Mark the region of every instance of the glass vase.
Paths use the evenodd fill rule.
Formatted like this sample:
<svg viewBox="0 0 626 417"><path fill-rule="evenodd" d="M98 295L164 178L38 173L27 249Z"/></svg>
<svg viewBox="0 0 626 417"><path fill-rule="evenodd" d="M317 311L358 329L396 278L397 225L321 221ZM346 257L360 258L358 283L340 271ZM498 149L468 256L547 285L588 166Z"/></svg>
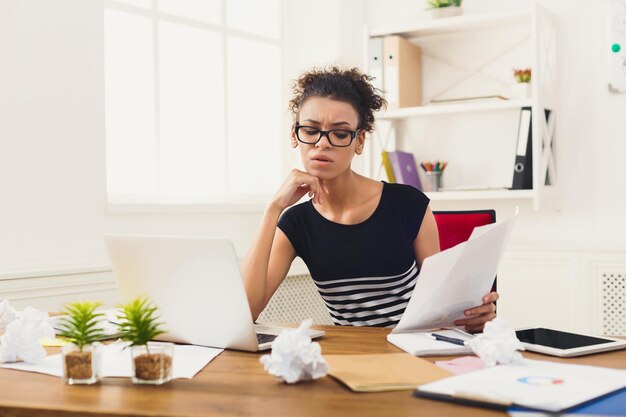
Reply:
<svg viewBox="0 0 626 417"><path fill-rule="evenodd" d="M132 364L132 373L131 378L133 383L140 384L145 384L160 385L169 381L172 379L172 374L174 350L174 344L166 342L150 342L146 345L131 346Z"/></svg>
<svg viewBox="0 0 626 417"><path fill-rule="evenodd" d="M100 369L101 363L101 343L96 343L85 345L81 348L72 343L64 345L61 349L63 364L63 378L64 382L70 385L85 384L95 384L100 378L101 373Z"/></svg>

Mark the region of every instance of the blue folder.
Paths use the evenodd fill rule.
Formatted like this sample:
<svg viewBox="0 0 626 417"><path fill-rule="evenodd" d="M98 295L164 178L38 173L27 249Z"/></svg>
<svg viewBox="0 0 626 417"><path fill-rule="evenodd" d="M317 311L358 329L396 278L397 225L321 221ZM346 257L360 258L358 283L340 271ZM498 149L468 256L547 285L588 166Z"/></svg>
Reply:
<svg viewBox="0 0 626 417"><path fill-rule="evenodd" d="M594 416L626 416L626 388L620 390L593 400L582 405L563 411L559 416L566 416L570 415L575 416L593 415ZM535 413L537 411L531 411L526 409L515 407L511 407L506 411L520 417L524 412Z"/></svg>

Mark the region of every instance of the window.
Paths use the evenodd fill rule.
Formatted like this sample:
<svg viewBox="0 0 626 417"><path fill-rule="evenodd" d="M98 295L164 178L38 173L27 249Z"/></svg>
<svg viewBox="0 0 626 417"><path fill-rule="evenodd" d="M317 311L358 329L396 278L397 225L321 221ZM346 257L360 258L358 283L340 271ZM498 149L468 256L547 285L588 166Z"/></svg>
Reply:
<svg viewBox="0 0 626 417"><path fill-rule="evenodd" d="M250 196L274 193L281 179L281 139L285 136L282 127L286 104L282 102L282 53L281 0L108 0L105 4L104 28L105 34L105 98L107 177L107 190L110 203L207 203L237 200Z"/></svg>

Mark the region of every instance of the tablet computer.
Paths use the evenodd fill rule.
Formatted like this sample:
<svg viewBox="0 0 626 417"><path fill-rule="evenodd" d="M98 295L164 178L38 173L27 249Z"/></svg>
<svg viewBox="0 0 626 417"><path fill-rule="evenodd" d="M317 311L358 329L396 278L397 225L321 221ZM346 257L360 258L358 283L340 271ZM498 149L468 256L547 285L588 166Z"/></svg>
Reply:
<svg viewBox="0 0 626 417"><path fill-rule="evenodd" d="M625 348L626 348L626 340L622 340L604 336L595 336L577 333L568 332L547 328L524 328L516 331L516 336L522 343L527 350L562 357L570 357Z"/></svg>

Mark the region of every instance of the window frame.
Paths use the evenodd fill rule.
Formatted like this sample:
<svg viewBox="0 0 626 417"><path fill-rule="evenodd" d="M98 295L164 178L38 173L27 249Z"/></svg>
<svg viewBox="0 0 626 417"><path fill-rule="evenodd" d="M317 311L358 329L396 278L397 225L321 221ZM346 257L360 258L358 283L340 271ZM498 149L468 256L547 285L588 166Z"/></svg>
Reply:
<svg viewBox="0 0 626 417"><path fill-rule="evenodd" d="M161 161L159 157L161 150L159 108L160 110L159 61L159 22L169 22L211 31L222 34L222 59L225 90L223 103L224 107L225 157L228 162L228 150L229 132L227 120L229 95L226 87L228 79L228 40L233 37L278 47L280 56L279 69L280 89L277 94L283 102L285 95L285 84L284 80L285 70L285 0L278 0L279 25L278 38L260 35L228 27L227 22L227 0L221 0L221 22L217 24L200 21L159 11L159 0L151 0L152 8L146 8L127 4L122 1L112 0L104 0L103 15L106 10L120 11L149 18L152 26L153 54L155 76L154 83L155 140L157 175L157 188L161 188ZM106 212L110 214L153 213L210 213L233 212L262 212L272 194L212 194L207 190L206 198L200 198L196 201L188 197L169 197L159 192L152 194L112 194L105 185ZM281 172L286 170L286 145L279 145L278 162L282 165ZM281 113L281 126L288 126L287 113ZM105 182L108 182L108 165L105 160ZM224 182L228 184L228 167L224 173ZM106 112L104 116L106 124Z"/></svg>

